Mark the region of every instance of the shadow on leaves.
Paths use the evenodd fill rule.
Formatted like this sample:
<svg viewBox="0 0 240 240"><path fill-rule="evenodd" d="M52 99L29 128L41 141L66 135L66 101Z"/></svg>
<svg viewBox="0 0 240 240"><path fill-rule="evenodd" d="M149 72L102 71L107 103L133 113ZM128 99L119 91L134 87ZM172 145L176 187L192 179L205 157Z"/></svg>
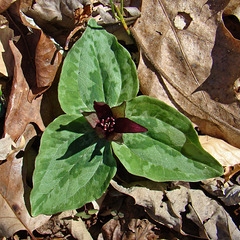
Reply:
<svg viewBox="0 0 240 240"><path fill-rule="evenodd" d="M96 135L92 132L86 132L86 133L82 135L71 143L68 147L68 148L65 154L61 157L56 160L63 160L69 158L87 148L91 146L96 143L98 139L97 135Z"/></svg>

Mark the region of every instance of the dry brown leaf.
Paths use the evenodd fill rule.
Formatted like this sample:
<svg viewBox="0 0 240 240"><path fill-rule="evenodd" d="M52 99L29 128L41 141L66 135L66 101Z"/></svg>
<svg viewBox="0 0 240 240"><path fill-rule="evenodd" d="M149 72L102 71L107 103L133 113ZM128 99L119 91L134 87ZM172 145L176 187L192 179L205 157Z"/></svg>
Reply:
<svg viewBox="0 0 240 240"><path fill-rule="evenodd" d="M181 0L177 2L173 0L166 1L160 0L149 1L143 1L141 18L138 19L132 31L135 38L142 51L142 58L138 70L141 88L142 93L161 99L162 91L166 95L173 105L186 115L194 122L199 125L201 131L209 135L224 139L234 146L240 147L240 114L239 101L236 94L235 82L240 78L240 70L239 66L240 58L240 41L234 38L231 34L225 27L222 20L222 13L229 1L222 1L221 4L216 4L215 1L199 1ZM148 67L150 63L151 68Z"/></svg>
<svg viewBox="0 0 240 240"><path fill-rule="evenodd" d="M236 225L233 222L230 216L223 207L219 205L216 201L206 196L202 191L198 190L190 190L191 201L192 202L188 205L191 211L185 216L190 220L194 222L198 225L202 225L207 234L208 238L213 240L224 239L230 239L234 240L240 238L240 232ZM198 218L198 223L197 221Z"/></svg>
<svg viewBox="0 0 240 240"><path fill-rule="evenodd" d="M1 171L0 180L0 237L10 237L17 231L22 230L26 230L30 233L35 229L40 226L49 219L49 217L41 215L35 218L33 218L30 216L26 207L28 201L28 197L26 195L26 186L24 186L22 173L23 169L23 157L15 157L16 154L10 156L7 161L0 165L0 173ZM24 136L27 142L31 139L36 135L36 131L32 125L28 125L28 126L24 134Z"/></svg>
<svg viewBox="0 0 240 240"><path fill-rule="evenodd" d="M9 134L14 141L15 141L21 136L29 122L33 122L37 124L42 131L44 131L45 127L41 118L40 111L42 96L35 99L30 103L27 98L29 91L29 87L24 76L21 66L22 61L22 57L19 51L12 41L10 41L10 46L13 53L15 62L14 71L14 75L12 87L6 114L4 129L4 134Z"/></svg>
<svg viewBox="0 0 240 240"><path fill-rule="evenodd" d="M48 88L51 86L52 82L55 78L56 72L61 62L62 57L60 53L57 50L53 42L41 31L41 35L38 43L36 47L35 55L36 77L36 81L35 92L36 90L39 95L39 91L38 88Z"/></svg>
<svg viewBox="0 0 240 240"><path fill-rule="evenodd" d="M32 32L24 25L19 14L19 4L12 4L8 10L4 13L8 20L10 25L14 30L15 35L19 36L19 40L14 43L10 42L11 49L13 53L15 62L13 83L7 109L4 130L5 134L8 133L12 138L14 140L18 139L21 135L29 122L33 122L37 124L42 132L45 128L42 119L46 114L47 117L46 124L48 124L51 117L49 115L51 111L54 112L50 107L42 106L42 96L36 97L44 92L51 86L57 72L61 59L60 53L56 51L56 47L52 41L44 35L42 31L37 29L32 29Z"/></svg>
<svg viewBox="0 0 240 240"><path fill-rule="evenodd" d="M137 205L143 206L150 217L156 221L185 235L190 235L198 238L218 240L219 239L231 239L235 240L240 238L240 232L232 220L230 216L218 202L208 197L200 190L195 190L180 186L175 189L169 191L165 190L164 192L160 191L151 190L141 187L124 188L113 181L111 181L111 185L120 192L133 197Z"/></svg>

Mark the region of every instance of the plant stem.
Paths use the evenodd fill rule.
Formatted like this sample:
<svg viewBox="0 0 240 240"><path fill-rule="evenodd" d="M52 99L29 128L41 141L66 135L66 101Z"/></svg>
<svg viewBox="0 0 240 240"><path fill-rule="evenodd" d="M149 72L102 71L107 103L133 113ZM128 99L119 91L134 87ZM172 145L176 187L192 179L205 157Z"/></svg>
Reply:
<svg viewBox="0 0 240 240"><path fill-rule="evenodd" d="M114 18L117 18L119 20L121 19L116 15L115 10L115 5L114 5L112 0L110 0L110 2L113 14Z"/></svg>
<svg viewBox="0 0 240 240"><path fill-rule="evenodd" d="M115 5L115 9L117 13L124 28L128 34L129 36L131 34L129 29L123 17L123 16L120 11L118 7L116 6Z"/></svg>

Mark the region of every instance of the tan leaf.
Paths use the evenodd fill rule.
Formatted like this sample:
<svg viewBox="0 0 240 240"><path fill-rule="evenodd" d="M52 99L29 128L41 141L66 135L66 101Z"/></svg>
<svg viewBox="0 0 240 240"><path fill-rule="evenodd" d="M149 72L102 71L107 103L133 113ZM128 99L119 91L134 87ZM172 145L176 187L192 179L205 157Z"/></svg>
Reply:
<svg viewBox="0 0 240 240"><path fill-rule="evenodd" d="M16 154L10 156L7 161L0 165L0 173L1 171L0 180L0 237L11 237L16 231L23 230L27 230L30 235L33 230L40 226L49 219L49 217L41 215L33 219L29 214L26 206L28 206L29 197L27 193L27 186L24 186L22 173L23 169L23 157L15 157ZM32 125L28 125L28 126L24 134L24 136L27 142L35 136L36 136L36 131Z"/></svg>
<svg viewBox="0 0 240 240"><path fill-rule="evenodd" d="M210 153L215 158L224 166L232 166L240 163L240 149L233 146L220 139L215 138L208 136L199 136L199 138L200 142L204 149Z"/></svg>
<svg viewBox="0 0 240 240"><path fill-rule="evenodd" d="M222 20L222 13L224 9L229 1L223 1L222 4L215 4L214 1L199 1L181 0L177 2L173 0L166 1L158 0L152 1L143 1L141 18L138 19L132 31L135 38L142 51L142 59L138 68L141 90L145 94L162 99L160 95L163 91L173 105L186 115L195 123L199 126L202 132L216 137L224 139L234 146L240 147L240 114L239 101L236 94L235 82L240 78L240 70L239 66L240 58L240 42L232 36L230 32L226 29Z"/></svg>

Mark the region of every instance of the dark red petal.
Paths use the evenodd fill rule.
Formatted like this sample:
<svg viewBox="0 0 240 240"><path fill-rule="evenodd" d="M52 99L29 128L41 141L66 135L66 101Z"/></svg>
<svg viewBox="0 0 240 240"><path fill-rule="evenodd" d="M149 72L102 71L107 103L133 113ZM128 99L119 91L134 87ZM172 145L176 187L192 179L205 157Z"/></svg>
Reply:
<svg viewBox="0 0 240 240"><path fill-rule="evenodd" d="M135 133L144 132L148 131L148 129L127 118L117 118L116 121L116 123L114 127L114 131L118 133Z"/></svg>
<svg viewBox="0 0 240 240"><path fill-rule="evenodd" d="M94 101L94 108L99 119L106 119L108 117L112 117L113 115L111 109L106 103L102 102L98 102Z"/></svg>

